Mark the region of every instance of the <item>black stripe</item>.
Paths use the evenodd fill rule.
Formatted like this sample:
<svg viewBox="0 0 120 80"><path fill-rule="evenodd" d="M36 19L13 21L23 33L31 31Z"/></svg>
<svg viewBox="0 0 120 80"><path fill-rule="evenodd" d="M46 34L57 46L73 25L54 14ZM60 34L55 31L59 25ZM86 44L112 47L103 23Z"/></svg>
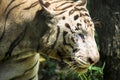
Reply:
<svg viewBox="0 0 120 80"><path fill-rule="evenodd" d="M69 15L72 15L75 11L76 10L72 9L69 11Z"/></svg>
<svg viewBox="0 0 120 80"><path fill-rule="evenodd" d="M72 48L73 49L74 49L73 45L72 45L69 43L64 42L63 44L66 46L68 46Z"/></svg>
<svg viewBox="0 0 120 80"><path fill-rule="evenodd" d="M58 0L51 3L52 4L53 4L61 2L63 0Z"/></svg>
<svg viewBox="0 0 120 80"><path fill-rule="evenodd" d="M76 11L83 11L87 12L88 11L84 8L80 8L80 9L76 7L75 8L70 10L69 13L69 15L71 15ZM88 16L90 15L86 14L84 15Z"/></svg>
<svg viewBox="0 0 120 80"><path fill-rule="evenodd" d="M33 69L35 66L36 68L37 63L38 65L39 60L37 60L37 62L30 68L25 71L24 74L29 71Z"/></svg>
<svg viewBox="0 0 120 80"><path fill-rule="evenodd" d="M33 80L36 76L38 74L35 75L29 79L27 80Z"/></svg>
<svg viewBox="0 0 120 80"><path fill-rule="evenodd" d="M23 58L15 61L16 63L20 63L25 61L29 58Z"/></svg>
<svg viewBox="0 0 120 80"><path fill-rule="evenodd" d="M80 8L80 9L76 7L75 6L75 10L80 11L88 11L84 8Z"/></svg>
<svg viewBox="0 0 120 80"><path fill-rule="evenodd" d="M48 33L47 42L48 44L49 40L51 33Z"/></svg>
<svg viewBox="0 0 120 80"><path fill-rule="evenodd" d="M62 14L66 12L66 10L63 11L59 13L54 15L55 16L61 15Z"/></svg>
<svg viewBox="0 0 120 80"><path fill-rule="evenodd" d="M5 58L3 59L6 59L12 55L12 52L13 50L23 39L27 30L27 25L25 28L18 36L11 44L8 50L5 54Z"/></svg>
<svg viewBox="0 0 120 80"><path fill-rule="evenodd" d="M82 38L83 42L85 42L85 36L84 35L80 33L81 34L77 34Z"/></svg>
<svg viewBox="0 0 120 80"><path fill-rule="evenodd" d="M23 74L24 75L17 76L13 78L9 79L10 80L15 80L20 78L21 77L25 75ZM27 80L33 80L36 76L38 74L35 75L29 79Z"/></svg>
<svg viewBox="0 0 120 80"><path fill-rule="evenodd" d="M79 49L75 48L77 49L73 49L73 53L77 52Z"/></svg>
<svg viewBox="0 0 120 80"><path fill-rule="evenodd" d="M36 65L32 65L34 66L25 71L22 75L16 76L8 80L15 80L25 75L26 72L32 69L37 65L38 61L34 64ZM33 76L33 77L28 80L30 80L34 78L36 76Z"/></svg>
<svg viewBox="0 0 120 80"><path fill-rule="evenodd" d="M26 2L22 2L22 3L16 5L10 9L9 10L6 15L5 19L6 21L11 11L21 5L25 3Z"/></svg>
<svg viewBox="0 0 120 80"><path fill-rule="evenodd" d="M67 31L63 31L63 35L64 37L69 33Z"/></svg>
<svg viewBox="0 0 120 80"><path fill-rule="evenodd" d="M68 44L65 38L65 36L69 33L65 31L63 33L63 45L66 45L72 48L73 52L75 52L79 49L75 49L73 45L69 43ZM75 42L74 37L71 37L71 42L72 40L74 44L76 44L76 40Z"/></svg>
<svg viewBox="0 0 120 80"><path fill-rule="evenodd" d="M45 7L49 7L51 4L48 2L47 1L44 5Z"/></svg>
<svg viewBox="0 0 120 80"><path fill-rule="evenodd" d="M86 13L84 15L89 17L89 15L90 14Z"/></svg>
<svg viewBox="0 0 120 80"><path fill-rule="evenodd" d="M40 1L38 2L46 7L48 7L52 4L54 4L60 2L61 0L56 1L49 3L49 0L47 3L47 0L44 4L42 0L38 0Z"/></svg>
<svg viewBox="0 0 120 80"><path fill-rule="evenodd" d="M63 31L63 45L66 45L66 41L65 38L68 33L69 32Z"/></svg>
<svg viewBox="0 0 120 80"><path fill-rule="evenodd" d="M62 10L68 9L68 8L73 6L74 5L71 5L67 6L61 9Z"/></svg>
<svg viewBox="0 0 120 80"><path fill-rule="evenodd" d="M74 33L71 28L69 24L67 23L65 23L65 27L69 29L70 29L71 32Z"/></svg>
<svg viewBox="0 0 120 80"><path fill-rule="evenodd" d="M27 10L34 7L39 4L39 1L37 1L33 3L28 7L23 9L26 10Z"/></svg>
<svg viewBox="0 0 120 80"><path fill-rule="evenodd" d="M77 27L81 27L83 25L81 23L77 23Z"/></svg>
<svg viewBox="0 0 120 80"><path fill-rule="evenodd" d="M67 23L65 23L65 27L68 27L66 28L71 29L69 24Z"/></svg>
<svg viewBox="0 0 120 80"><path fill-rule="evenodd" d="M55 46L58 40L58 39L60 32L60 28L61 27L57 26L57 32L56 39L54 43L51 48L53 49Z"/></svg>
<svg viewBox="0 0 120 80"><path fill-rule="evenodd" d="M67 43L66 39L66 35L69 33L65 31L63 31L63 45L66 45L72 47L70 48L75 48L69 43ZM68 37L67 36L67 38L68 38Z"/></svg>
<svg viewBox="0 0 120 80"><path fill-rule="evenodd" d="M8 80L15 80L25 75L23 73L22 75L16 76Z"/></svg>
<svg viewBox="0 0 120 80"><path fill-rule="evenodd" d="M12 0L7 6L4 12L5 14L7 11L7 10L9 7L15 0Z"/></svg>
<svg viewBox="0 0 120 80"><path fill-rule="evenodd" d="M2 42L2 40L5 34L5 27L4 25L2 33L0 37L0 42ZM5 23L5 25L6 25L6 24Z"/></svg>
<svg viewBox="0 0 120 80"><path fill-rule="evenodd" d="M77 20L79 17L79 15L75 15L74 18L74 20Z"/></svg>
<svg viewBox="0 0 120 80"><path fill-rule="evenodd" d="M67 1L57 6L56 8L58 8L64 5L65 4L69 3L73 3L74 2L69 2Z"/></svg>
<svg viewBox="0 0 120 80"><path fill-rule="evenodd" d="M71 37L72 42L75 43L76 43L76 40L75 42L74 37Z"/></svg>
<svg viewBox="0 0 120 80"><path fill-rule="evenodd" d="M1 36L0 37L0 42L1 42L5 34L5 29L8 17L11 11L15 8L25 3L24 1L23 3L21 3L17 5L16 5L9 10L6 15L5 20L3 31ZM9 5L12 4L13 1L9 4ZM8 9L4 10L7 11L7 10ZM8 7L9 7L10 6L8 6Z"/></svg>
<svg viewBox="0 0 120 80"><path fill-rule="evenodd" d="M63 60L63 56L65 55L62 55L60 51L57 51L57 56L58 54L60 61L61 59L61 63ZM62 47L62 49L63 49L63 48ZM63 52L62 51L62 53L63 53Z"/></svg>

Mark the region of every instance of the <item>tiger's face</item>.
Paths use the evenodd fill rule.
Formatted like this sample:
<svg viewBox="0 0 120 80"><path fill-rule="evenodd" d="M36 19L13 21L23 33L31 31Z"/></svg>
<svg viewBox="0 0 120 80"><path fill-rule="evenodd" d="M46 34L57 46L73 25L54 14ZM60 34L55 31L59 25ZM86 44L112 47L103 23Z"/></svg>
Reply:
<svg viewBox="0 0 120 80"><path fill-rule="evenodd" d="M75 67L74 69L81 74L87 71L88 67L96 63L99 59L99 55L98 51L94 37L94 25L92 21L86 8L86 2L85 0L77 1L77 2L61 0L64 2L62 4L56 5L56 3L54 3L54 0L51 0L51 2L47 1L40 1L40 2L43 6L44 11L48 14L47 18L46 23L49 28L45 35L44 34L41 40L41 44L43 48L43 52L46 54L47 54L54 58L65 62L71 66ZM62 5L65 4L67 5Z"/></svg>

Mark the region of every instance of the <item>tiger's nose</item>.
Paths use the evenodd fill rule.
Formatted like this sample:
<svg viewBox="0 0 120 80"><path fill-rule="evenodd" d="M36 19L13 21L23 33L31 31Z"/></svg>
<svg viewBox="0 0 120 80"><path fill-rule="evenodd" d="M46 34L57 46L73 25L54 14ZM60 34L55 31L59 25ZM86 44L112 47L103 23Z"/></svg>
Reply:
<svg viewBox="0 0 120 80"><path fill-rule="evenodd" d="M93 65L98 62L100 57L99 54L100 53L98 53L94 54L93 55L91 54L88 58L88 62Z"/></svg>

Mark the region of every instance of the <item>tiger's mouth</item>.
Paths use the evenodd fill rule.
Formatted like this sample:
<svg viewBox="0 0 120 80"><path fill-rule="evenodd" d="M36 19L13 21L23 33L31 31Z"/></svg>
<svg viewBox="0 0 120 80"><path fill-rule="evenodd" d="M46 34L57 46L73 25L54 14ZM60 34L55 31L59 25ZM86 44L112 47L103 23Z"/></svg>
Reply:
<svg viewBox="0 0 120 80"><path fill-rule="evenodd" d="M77 74L82 74L88 71L88 68L92 65L86 61L81 59L82 60L77 60L73 58L71 59L70 57L69 59L65 59L65 61L64 62L69 65L70 69L73 71L79 73Z"/></svg>
<svg viewBox="0 0 120 80"><path fill-rule="evenodd" d="M76 65L75 73L76 72L80 74L82 74L88 71L88 69L91 65L88 63L84 61L77 61L73 64L77 64Z"/></svg>
<svg viewBox="0 0 120 80"><path fill-rule="evenodd" d="M88 68L83 68L79 67L77 68L76 68L75 72L79 74L82 74L87 72L88 70Z"/></svg>

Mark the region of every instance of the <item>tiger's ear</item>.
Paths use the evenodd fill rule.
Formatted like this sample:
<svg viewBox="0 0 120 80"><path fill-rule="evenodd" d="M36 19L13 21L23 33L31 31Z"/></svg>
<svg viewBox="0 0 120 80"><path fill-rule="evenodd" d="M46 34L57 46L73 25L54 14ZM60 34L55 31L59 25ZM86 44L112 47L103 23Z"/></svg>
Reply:
<svg viewBox="0 0 120 80"><path fill-rule="evenodd" d="M49 0L39 0L40 3L42 7L47 7L45 8L49 7L51 1Z"/></svg>
<svg viewBox="0 0 120 80"><path fill-rule="evenodd" d="M40 4L44 11L51 15L52 16L59 14L61 11L58 11L55 9L57 5L56 4L52 4L53 0L39 0ZM55 0L54 1L55 1ZM57 0L56 1L57 1Z"/></svg>
<svg viewBox="0 0 120 80"><path fill-rule="evenodd" d="M76 2L79 6L83 6L86 7L87 3L87 0L79 0Z"/></svg>

